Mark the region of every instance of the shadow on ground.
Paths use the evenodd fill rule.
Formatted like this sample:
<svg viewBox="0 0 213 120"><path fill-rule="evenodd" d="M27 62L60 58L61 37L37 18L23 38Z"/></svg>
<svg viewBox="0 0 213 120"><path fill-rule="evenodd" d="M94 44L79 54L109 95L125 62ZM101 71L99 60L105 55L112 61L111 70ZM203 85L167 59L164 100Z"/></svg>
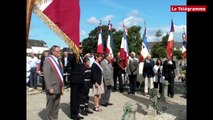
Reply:
<svg viewBox="0 0 213 120"><path fill-rule="evenodd" d="M165 113L170 114L176 117L175 120L186 120L186 105L181 105L177 103L173 102L165 103L167 102L159 102L159 106L161 113Z"/></svg>
<svg viewBox="0 0 213 120"><path fill-rule="evenodd" d="M66 103L60 103L60 107L65 114L70 118L70 105Z"/></svg>
<svg viewBox="0 0 213 120"><path fill-rule="evenodd" d="M46 109L44 109L38 113L39 117L43 120L46 120L46 116L45 118L46 114Z"/></svg>

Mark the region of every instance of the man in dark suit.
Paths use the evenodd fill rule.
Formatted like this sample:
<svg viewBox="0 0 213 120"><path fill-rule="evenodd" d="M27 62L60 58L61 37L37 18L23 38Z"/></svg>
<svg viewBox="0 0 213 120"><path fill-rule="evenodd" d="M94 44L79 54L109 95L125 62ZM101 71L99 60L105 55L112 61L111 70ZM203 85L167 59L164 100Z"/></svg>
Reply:
<svg viewBox="0 0 213 120"><path fill-rule="evenodd" d="M113 70L113 75L114 85L113 92L116 91L117 91L117 78L118 76L119 84L119 90L122 94L123 92L123 88L122 73L123 69L121 68L119 62L120 56L120 52L117 53L117 58L115 59L114 60L112 65L114 69Z"/></svg>
<svg viewBox="0 0 213 120"><path fill-rule="evenodd" d="M60 47L55 45L51 47L50 52L51 56L44 60L43 73L44 71L44 77L46 88L47 103L46 104L46 115L47 120L58 120L58 116L59 106L61 96L63 87L63 75L60 61L58 61L61 53Z"/></svg>
<svg viewBox="0 0 213 120"><path fill-rule="evenodd" d="M70 97L71 102L70 106L71 110L70 109L71 113L71 115L70 113L72 119L77 120L83 119L83 117L79 116L80 99L80 96L83 89L84 77L84 70L85 72L83 65L84 67L83 60L81 53L82 55L82 48L80 44L79 49L79 51L80 57L78 62L76 61L77 57L76 59L76 54L74 53L68 54L68 61L70 62L71 68L70 75L71 73L70 79L71 93Z"/></svg>
<svg viewBox="0 0 213 120"><path fill-rule="evenodd" d="M49 51L45 50L47 51L44 51L43 55L44 54L41 58L40 65L40 70L42 74L43 72L43 68L44 60L49 57ZM42 82L42 89L44 92L45 88L45 82L43 77Z"/></svg>
<svg viewBox="0 0 213 120"><path fill-rule="evenodd" d="M70 69L70 64L68 60L68 53L69 53L68 49L66 49L62 52L64 53L62 57L61 58L62 63L63 67L63 73L70 73L71 67ZM66 81L66 77L68 76L64 76L64 83L65 87L70 87L68 85L68 81Z"/></svg>
<svg viewBox="0 0 213 120"><path fill-rule="evenodd" d="M176 69L176 65L175 61L171 59L168 57L168 59L163 62L163 78L169 82L168 89L168 96L172 98L174 97L174 83L175 73L174 69Z"/></svg>

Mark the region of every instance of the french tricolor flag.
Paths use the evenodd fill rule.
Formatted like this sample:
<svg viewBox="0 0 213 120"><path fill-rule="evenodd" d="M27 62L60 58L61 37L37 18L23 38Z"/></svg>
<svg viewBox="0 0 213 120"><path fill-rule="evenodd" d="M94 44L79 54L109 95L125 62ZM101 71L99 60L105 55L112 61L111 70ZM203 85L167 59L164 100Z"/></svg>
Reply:
<svg viewBox="0 0 213 120"><path fill-rule="evenodd" d="M128 45L127 41L125 27L124 29L121 43L120 52L120 62L119 62L121 67L124 69L126 68L128 60Z"/></svg>
<svg viewBox="0 0 213 120"><path fill-rule="evenodd" d="M173 19L171 22L171 28L168 40L167 42L166 51L169 58L172 59L174 44L174 30L175 32L174 28Z"/></svg>
<svg viewBox="0 0 213 120"><path fill-rule="evenodd" d="M109 29L108 33L109 31L108 35L106 49L106 53L111 54L112 54L112 59L113 57L113 44L112 31L112 23L111 25L110 20L108 25L109 27L108 31Z"/></svg>
<svg viewBox="0 0 213 120"><path fill-rule="evenodd" d="M149 49L146 35L146 26L144 32L143 36L141 49L140 54L141 55L139 59L140 62L142 62L149 54L148 48Z"/></svg>
<svg viewBox="0 0 213 120"><path fill-rule="evenodd" d="M98 37L97 51L97 53L101 53L102 55L104 53L103 49L104 45L103 47L102 33L102 24L100 20L100 26L99 24L100 31Z"/></svg>

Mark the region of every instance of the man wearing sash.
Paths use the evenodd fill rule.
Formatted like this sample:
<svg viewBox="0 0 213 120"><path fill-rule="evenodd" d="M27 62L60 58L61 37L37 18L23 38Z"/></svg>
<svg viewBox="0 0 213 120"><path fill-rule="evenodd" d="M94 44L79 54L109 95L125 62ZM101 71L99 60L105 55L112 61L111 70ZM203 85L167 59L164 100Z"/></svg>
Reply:
<svg viewBox="0 0 213 120"><path fill-rule="evenodd" d="M59 46L55 45L51 47L50 52L51 56L44 60L43 70L44 74L44 78L46 87L46 96L47 100L46 107L46 119L49 120L58 120L58 115L60 100L61 96L63 92L62 90L64 86L63 80L63 76L61 64L59 57L60 59L61 50Z"/></svg>

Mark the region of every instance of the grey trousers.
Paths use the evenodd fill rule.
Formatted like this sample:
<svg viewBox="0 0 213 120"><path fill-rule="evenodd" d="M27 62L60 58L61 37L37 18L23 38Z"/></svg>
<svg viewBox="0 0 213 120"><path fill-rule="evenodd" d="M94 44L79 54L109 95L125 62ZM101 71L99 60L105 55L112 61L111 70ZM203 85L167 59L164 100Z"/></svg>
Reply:
<svg viewBox="0 0 213 120"><path fill-rule="evenodd" d="M109 103L109 101L112 89L112 86L110 86L104 85L104 92L105 93L101 94L101 104L105 104Z"/></svg>
<svg viewBox="0 0 213 120"><path fill-rule="evenodd" d="M61 94L55 94L51 95L47 94L46 96L47 100L46 107L46 116L47 120L58 120L58 115L60 100Z"/></svg>

